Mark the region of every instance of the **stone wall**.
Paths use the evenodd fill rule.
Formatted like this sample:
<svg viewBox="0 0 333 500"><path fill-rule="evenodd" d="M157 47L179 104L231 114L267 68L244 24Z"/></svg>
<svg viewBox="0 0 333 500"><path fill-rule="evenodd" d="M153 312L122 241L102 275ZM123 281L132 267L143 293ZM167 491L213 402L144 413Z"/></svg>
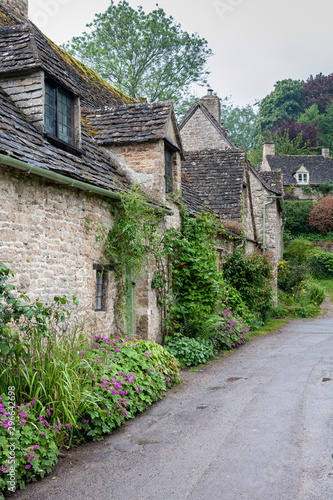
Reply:
<svg viewBox="0 0 333 500"><path fill-rule="evenodd" d="M223 150L230 149L227 143L209 119L204 114L199 107L181 129L181 135L184 151L195 151L215 149Z"/></svg>
<svg viewBox="0 0 333 500"><path fill-rule="evenodd" d="M43 132L44 126L44 71L37 71L28 76L20 77L12 77L4 76L0 77L0 84L3 89L11 98L17 106L41 132Z"/></svg>
<svg viewBox="0 0 333 500"><path fill-rule="evenodd" d="M143 188L151 193L155 199L165 202L166 198L165 191L165 169L164 146L164 140L159 141L138 143L126 145L113 145L110 149L118 155L132 170L132 180L140 184ZM172 156L172 171L173 177L172 181L175 192L181 193L181 162L179 153L174 152Z"/></svg>

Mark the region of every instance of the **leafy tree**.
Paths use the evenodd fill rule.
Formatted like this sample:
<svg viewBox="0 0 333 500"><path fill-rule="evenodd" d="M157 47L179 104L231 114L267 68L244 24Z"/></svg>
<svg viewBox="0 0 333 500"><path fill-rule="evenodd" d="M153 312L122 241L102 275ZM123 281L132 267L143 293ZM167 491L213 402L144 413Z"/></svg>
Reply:
<svg viewBox="0 0 333 500"><path fill-rule="evenodd" d="M319 132L316 123L307 123L309 124L295 122L290 120L281 120L277 124L277 126L272 129L273 136L276 132L279 137L283 137L288 130L288 136L291 141L296 141L301 147L301 141L299 138L300 134L302 137L303 146L307 149L310 148L314 150L322 143L319 137ZM298 154L296 153L290 153L293 154Z"/></svg>
<svg viewBox="0 0 333 500"><path fill-rule="evenodd" d="M290 232L293 236L298 236L302 234L308 234L312 232L312 230L309 225L308 217L313 207L313 202L309 200L285 200L284 204L286 223L285 221L284 230Z"/></svg>
<svg viewBox="0 0 333 500"><path fill-rule="evenodd" d="M205 69L206 60L213 54L207 46L207 41L196 34L191 35L186 32L182 31L180 24L175 23L172 17L167 17L163 9L159 7L146 15L141 6L136 11L125 0L121 0L117 5L112 1L105 13L96 14L92 23L86 26L91 30L71 39L64 47L68 52L79 59L93 69L105 79L124 92L135 98L142 96L147 97L151 101L172 99L176 104L190 95L190 84L196 83L203 86L209 73Z"/></svg>
<svg viewBox="0 0 333 500"><path fill-rule="evenodd" d="M248 151L251 147L256 133L256 127L258 116L254 111L252 106L249 104L243 107L238 107L233 105L228 98L227 98L222 101L221 112L222 123L228 130L230 136L238 147L245 147Z"/></svg>
<svg viewBox="0 0 333 500"><path fill-rule="evenodd" d="M298 123L309 124L319 123L320 116L319 109L317 104L313 104L308 108L300 115L298 119Z"/></svg>
<svg viewBox="0 0 333 500"><path fill-rule="evenodd" d="M333 73L326 76L321 73L314 77L311 75L304 84L303 89L303 99L302 106L304 110L309 107L315 104L317 105L320 113L324 113L326 109L331 102L333 98Z"/></svg>
<svg viewBox="0 0 333 500"><path fill-rule="evenodd" d="M261 101L259 115L259 128L257 126L258 136L260 132L264 135L280 120L297 120L298 117L302 110L302 103L303 85L301 81L297 80L287 79L275 83L275 89Z"/></svg>
<svg viewBox="0 0 333 500"><path fill-rule="evenodd" d="M332 232L333 228L333 197L328 196L320 199L317 203L315 203L309 215L309 225L322 233L328 233Z"/></svg>

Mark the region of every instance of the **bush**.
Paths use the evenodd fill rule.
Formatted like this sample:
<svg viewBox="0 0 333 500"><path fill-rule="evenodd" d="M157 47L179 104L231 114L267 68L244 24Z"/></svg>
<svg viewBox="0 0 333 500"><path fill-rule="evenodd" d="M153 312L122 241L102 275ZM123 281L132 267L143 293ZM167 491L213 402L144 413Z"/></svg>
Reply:
<svg viewBox="0 0 333 500"><path fill-rule="evenodd" d="M309 225L314 229L322 233L328 233L332 232L333 228L333 196L329 196L320 199L319 201L315 203L308 217L309 221Z"/></svg>
<svg viewBox="0 0 333 500"><path fill-rule="evenodd" d="M322 252L311 255L308 260L311 271L314 277L326 279L324 278L333 278L333 254L324 252Z"/></svg>
<svg viewBox="0 0 333 500"><path fill-rule="evenodd" d="M302 264L306 261L307 257L313 246L311 242L303 237L298 237L300 238L293 239L288 245L284 253L288 260L298 264Z"/></svg>
<svg viewBox="0 0 333 500"><path fill-rule="evenodd" d="M304 201L298 200L285 200L284 205L286 221L284 227L285 231L291 233L292 235L299 236L302 234L310 234L314 230L310 227L308 217L313 207L313 202L308 200Z"/></svg>
<svg viewBox="0 0 333 500"><path fill-rule="evenodd" d="M221 311L220 310L216 316L216 320L217 320L215 333L213 334L211 338L216 341L217 344L220 349L227 350L238 347L246 341L246 336L250 333L248 328L244 324L241 318L238 317L228 309Z"/></svg>
<svg viewBox="0 0 333 500"><path fill-rule="evenodd" d="M183 369L191 366L195 366L199 364L203 364L210 360L217 352L214 342L208 339L204 339L198 340L178 334L170 338L166 337L167 343L164 347L177 358L180 364Z"/></svg>
<svg viewBox="0 0 333 500"><path fill-rule="evenodd" d="M270 309L273 305L272 296L272 265L268 254L262 254L258 251L249 255L245 254L243 250L238 249L231 255L227 257L224 263L223 273L225 278L239 293L242 299L250 310L259 314L260 318L264 321L268 318Z"/></svg>
<svg viewBox="0 0 333 500"><path fill-rule="evenodd" d="M306 280L309 276L308 266L305 264L290 263L286 261L280 261L278 267L278 287L283 291L288 293L292 293L292 290L297 288L302 282Z"/></svg>

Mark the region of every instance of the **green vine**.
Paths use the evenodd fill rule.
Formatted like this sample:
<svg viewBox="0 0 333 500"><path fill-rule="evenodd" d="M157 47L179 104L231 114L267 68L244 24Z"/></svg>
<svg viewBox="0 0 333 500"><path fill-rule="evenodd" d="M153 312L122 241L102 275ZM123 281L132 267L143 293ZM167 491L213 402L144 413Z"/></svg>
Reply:
<svg viewBox="0 0 333 500"><path fill-rule="evenodd" d="M333 191L333 184L331 183L325 182L327 183L322 183L317 185L305 186L302 188L304 193L307 194L318 194L323 196L327 196L329 194Z"/></svg>

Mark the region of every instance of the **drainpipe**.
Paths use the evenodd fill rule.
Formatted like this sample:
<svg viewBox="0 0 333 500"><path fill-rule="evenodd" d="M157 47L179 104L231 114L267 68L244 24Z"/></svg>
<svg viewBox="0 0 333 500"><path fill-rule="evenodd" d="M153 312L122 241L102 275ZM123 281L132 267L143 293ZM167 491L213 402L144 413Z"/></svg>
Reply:
<svg viewBox="0 0 333 500"><path fill-rule="evenodd" d="M54 172L49 170L44 169L16 159L6 155L0 154L0 163L20 170L29 173L58 182L65 185L77 188L86 192L93 193L109 198L121 201L121 196L119 193L98 187L88 183L82 182ZM169 215L173 215L173 213L170 209L164 208L154 204L147 203L147 205L152 206L155 210Z"/></svg>
<svg viewBox="0 0 333 500"><path fill-rule="evenodd" d="M274 199L282 199L283 201L283 197L280 195L278 196L268 196L267 198L269 201L264 204L263 207L263 237L262 244L261 246L263 251L266 251L267 247L266 242L266 207L271 204L272 204ZM283 233L282 236L281 241L282 251L283 249Z"/></svg>

